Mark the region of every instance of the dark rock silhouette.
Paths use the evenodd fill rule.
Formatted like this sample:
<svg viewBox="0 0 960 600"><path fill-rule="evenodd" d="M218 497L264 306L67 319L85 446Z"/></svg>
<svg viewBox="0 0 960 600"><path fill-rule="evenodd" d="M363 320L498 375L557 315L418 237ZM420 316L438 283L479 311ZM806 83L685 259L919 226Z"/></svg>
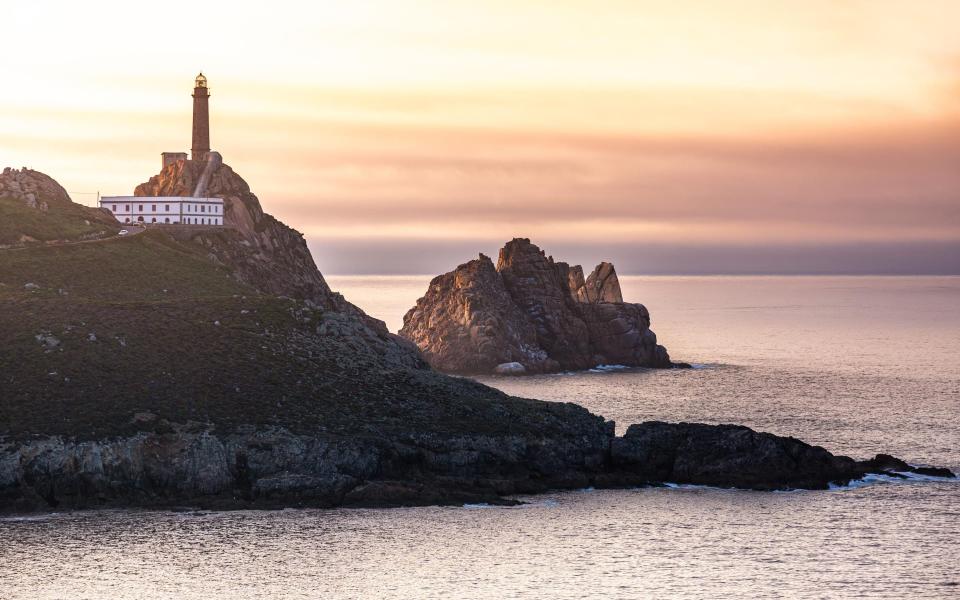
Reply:
<svg viewBox="0 0 960 600"><path fill-rule="evenodd" d="M948 469L914 467L887 455L860 462L790 438L761 433L742 426L649 422L631 426L623 437L614 436L613 425L577 406L543 403L544 434L524 433L525 421L515 432L447 434L411 430L401 435L372 426L362 435L344 437L318 432L304 436L279 428L220 434L167 424L167 433L142 432L131 437L85 442L55 438L27 440L17 444L0 444L0 512L112 506L173 506L189 504L213 508L308 506L392 506L473 502L512 503L503 496L591 486L606 488L678 483L759 490L819 489L846 484L867 474L936 471L937 477L955 477Z"/></svg>
<svg viewBox="0 0 960 600"><path fill-rule="evenodd" d="M860 477L873 467L845 457L834 456L823 448L811 446L796 439L757 432L744 426L683 423L647 422L630 426L623 437L613 440L610 459L618 469L650 482L668 482L754 489L781 489L785 487L822 488L832 481L842 482Z"/></svg>
<svg viewBox="0 0 960 600"><path fill-rule="evenodd" d="M674 365L650 328L650 316L644 305L624 302L613 264L601 262L585 281L582 268L555 261L525 238L509 241L500 252L496 268L484 255L432 280L427 292L405 316L400 334L416 343L432 366L443 371L465 373L490 373L505 363L518 362L525 372L548 372L570 369L583 369L603 364L668 368Z"/></svg>

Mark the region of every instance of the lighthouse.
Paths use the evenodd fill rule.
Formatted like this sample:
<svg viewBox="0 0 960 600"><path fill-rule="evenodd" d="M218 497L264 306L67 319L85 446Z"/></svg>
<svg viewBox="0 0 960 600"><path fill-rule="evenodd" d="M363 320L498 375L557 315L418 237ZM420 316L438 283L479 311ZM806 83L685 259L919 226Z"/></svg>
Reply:
<svg viewBox="0 0 960 600"><path fill-rule="evenodd" d="M207 85L207 80L202 72L196 77L193 95L193 123L191 157L192 161L205 161L210 150L208 100L210 95Z"/></svg>
<svg viewBox="0 0 960 600"><path fill-rule="evenodd" d="M196 77L193 98L192 156L188 161L186 152L162 152L162 169L171 177L179 177L182 171L189 168L196 170L195 185L191 196L101 196L100 207L109 210L121 224L140 224L144 226L181 225L208 227L225 226L224 199L207 195L207 188L213 173L222 165L222 158L219 152L211 151L209 137L209 119L207 78L201 73Z"/></svg>

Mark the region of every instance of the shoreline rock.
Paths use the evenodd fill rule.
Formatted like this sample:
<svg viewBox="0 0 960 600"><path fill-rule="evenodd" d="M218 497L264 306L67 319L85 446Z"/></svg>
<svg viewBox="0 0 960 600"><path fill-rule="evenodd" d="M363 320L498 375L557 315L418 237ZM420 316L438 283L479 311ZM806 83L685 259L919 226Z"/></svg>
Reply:
<svg viewBox="0 0 960 600"><path fill-rule="evenodd" d="M615 437L613 424L596 417L578 434L543 437L528 435L437 435L424 432L392 437L365 436L297 435L281 428L221 434L184 427L165 433L141 433L125 438L79 442L55 438L0 443L0 513L115 507L169 508L187 505L210 509L365 506L382 507L483 502L500 504L516 502L508 496L587 487L612 488L662 485L668 483L695 484L752 490L826 489L832 484L845 485L870 473L895 474L902 471L952 478L949 469L913 466L883 453L867 461L856 461L795 439L758 432L743 426L653 422L631 425L623 436Z"/></svg>
<svg viewBox="0 0 960 600"><path fill-rule="evenodd" d="M670 368L689 366L684 363L674 363L651 329L649 311L641 304L624 302L614 266L604 261L585 279L582 267L555 261L527 239L517 238L507 243L500 252L496 266L484 255L432 280L426 293L406 315L400 334L418 346L431 366L443 372L474 374L497 372L499 365L519 362L525 374L588 369L601 364L619 364L635 367Z"/></svg>

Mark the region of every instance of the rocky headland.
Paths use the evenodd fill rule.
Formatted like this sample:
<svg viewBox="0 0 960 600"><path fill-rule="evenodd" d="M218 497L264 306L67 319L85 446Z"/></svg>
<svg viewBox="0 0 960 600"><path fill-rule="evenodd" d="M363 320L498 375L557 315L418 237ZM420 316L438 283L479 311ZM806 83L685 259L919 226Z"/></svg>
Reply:
<svg viewBox="0 0 960 600"><path fill-rule="evenodd" d="M408 366L422 366L423 362L408 341L389 332L382 321L370 317L330 289L316 265L302 234L263 211L260 202L245 180L228 165L222 163L212 174L206 186L206 195L224 199L224 228L170 228L169 234L178 240L202 246L211 261L229 268L232 277L240 283L251 286L261 293L301 300L309 307L321 310L330 318L326 330L342 330L350 336L353 344L372 345L389 360ZM206 163L180 159L168 165L158 174L136 187L134 194L138 196L190 196L206 168Z"/></svg>
<svg viewBox="0 0 960 600"><path fill-rule="evenodd" d="M555 261L527 239L517 238L507 243L500 251L496 268L485 254L431 280L426 293L405 316L400 335L415 343L432 366L440 371L467 374L497 373L508 374L537 373L584 369L607 364L641 367L668 368L688 365L674 364L650 327L650 314L642 304L624 302L614 266L606 262L599 264L585 279L582 267Z"/></svg>
<svg viewBox="0 0 960 600"><path fill-rule="evenodd" d="M473 502L510 502L509 496L562 488L639 486L675 482L755 489L822 488L877 472L906 472L915 468L886 455L859 462L798 441L735 426L641 423L617 437L613 424L577 405L515 398L471 380L443 375L430 368L420 351L329 289L299 234L265 213L245 182L224 164L209 181L208 193L224 197L228 229L155 226L140 235L0 251L0 512L131 506L224 508L308 506L385 506ZM483 294L460 294L469 310L490 305L499 323L510 324L510 344L528 344L545 367L588 366L603 351L605 361L669 364L666 352L656 346L645 310L621 301L613 267L601 265L591 276L546 259L528 243L519 240L503 252L499 272L488 260L469 263L461 279ZM192 189L201 168L181 160L138 188L137 194L180 194ZM84 212L80 206L48 204L28 208L32 219L53 219ZM530 319L515 306L550 308L542 320ZM473 322L478 331L496 331L492 322ZM606 343L597 322L612 324ZM948 471L926 469L925 474L948 476Z"/></svg>

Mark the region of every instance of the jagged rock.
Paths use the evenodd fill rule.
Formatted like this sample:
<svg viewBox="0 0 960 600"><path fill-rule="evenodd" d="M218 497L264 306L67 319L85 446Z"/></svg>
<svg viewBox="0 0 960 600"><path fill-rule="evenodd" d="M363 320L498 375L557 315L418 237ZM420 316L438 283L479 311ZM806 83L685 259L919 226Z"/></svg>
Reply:
<svg viewBox="0 0 960 600"><path fill-rule="evenodd" d="M540 348L534 326L519 313L500 276L487 256L481 254L479 258L462 265L452 272L436 277L431 281L424 299L407 313L401 335L418 342L428 362L437 369L445 371L491 372L497 364L519 362L534 368L548 360L547 354Z"/></svg>
<svg viewBox="0 0 960 600"><path fill-rule="evenodd" d="M554 261L526 238L509 241L500 252L496 270L487 257L483 256L431 281L427 293L405 316L400 334L417 344L430 364L441 371L468 373L488 373L504 362L518 362L529 372L549 372L564 369L585 369L601 364L620 364L630 366L669 367L673 365L665 348L658 345L656 336L650 329L650 315L643 305L623 302L619 284L613 265L601 262L585 282L582 267Z"/></svg>
<svg viewBox="0 0 960 600"><path fill-rule="evenodd" d="M585 280L583 270L579 265L566 268L565 263L556 263L561 270L567 268L568 272L567 278L571 296L574 301L580 303L623 303L621 290L614 266L608 262L601 262Z"/></svg>
<svg viewBox="0 0 960 600"><path fill-rule="evenodd" d="M577 265L568 268L567 280L572 299L576 302L589 302L583 270L582 266ZM567 263L559 263L564 266Z"/></svg>
<svg viewBox="0 0 960 600"><path fill-rule="evenodd" d="M619 281L614 266L608 262L601 262L594 270L586 280L584 287L587 301L591 303L622 303L623 299Z"/></svg>
<svg viewBox="0 0 960 600"><path fill-rule="evenodd" d="M592 366L592 353L589 346L589 332L585 323L578 313L578 306L572 299L567 286L569 278L567 265L562 262L560 268L537 247L527 239L513 239L500 250L497 269L509 294L526 319L533 324L537 334L537 343L562 369L583 369Z"/></svg>

